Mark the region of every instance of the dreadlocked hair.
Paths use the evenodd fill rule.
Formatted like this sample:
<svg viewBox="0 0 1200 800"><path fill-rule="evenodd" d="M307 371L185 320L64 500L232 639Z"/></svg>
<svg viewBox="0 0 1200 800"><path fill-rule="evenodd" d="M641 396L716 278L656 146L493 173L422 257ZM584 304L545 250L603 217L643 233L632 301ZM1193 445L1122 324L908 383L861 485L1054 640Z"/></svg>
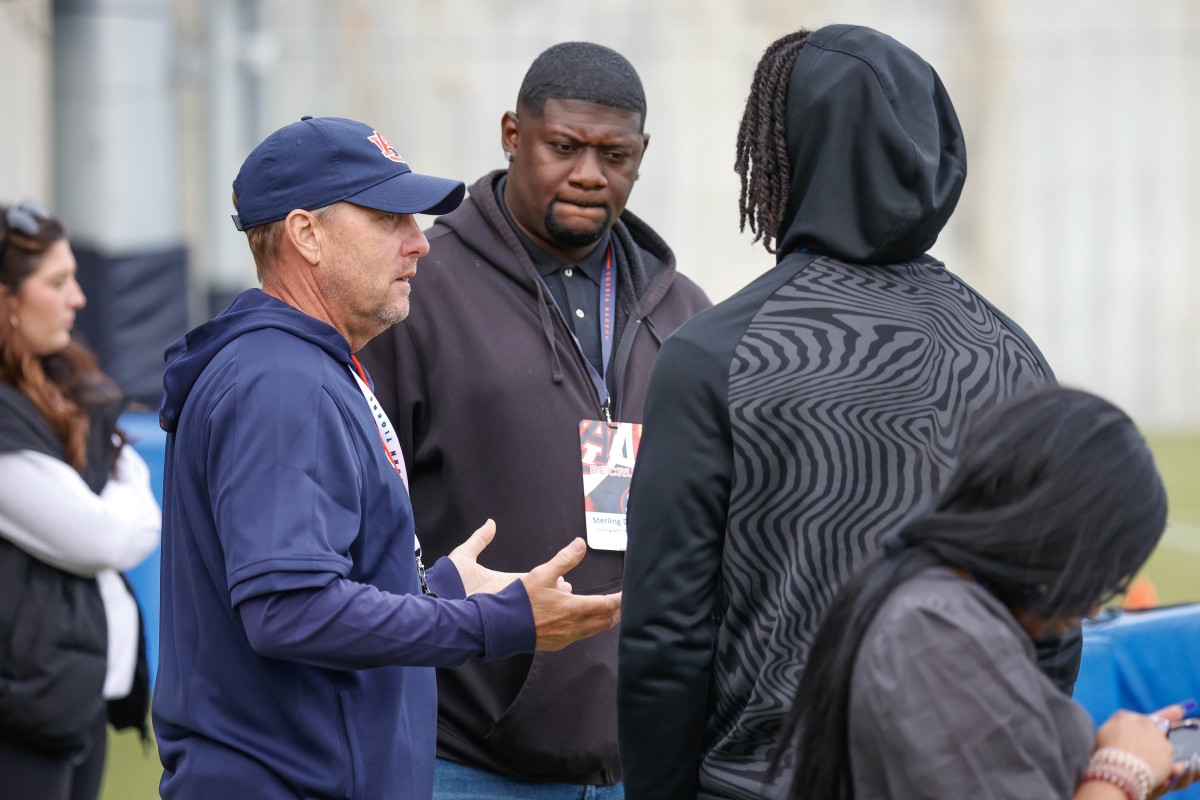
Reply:
<svg viewBox="0 0 1200 800"><path fill-rule="evenodd" d="M786 99L791 72L798 54L813 31L802 29L779 38L767 48L757 66L738 132L735 170L741 179L739 230L744 231L747 225L756 234L752 244L761 240L769 253L776 253L780 223L788 202L790 175L785 138Z"/></svg>

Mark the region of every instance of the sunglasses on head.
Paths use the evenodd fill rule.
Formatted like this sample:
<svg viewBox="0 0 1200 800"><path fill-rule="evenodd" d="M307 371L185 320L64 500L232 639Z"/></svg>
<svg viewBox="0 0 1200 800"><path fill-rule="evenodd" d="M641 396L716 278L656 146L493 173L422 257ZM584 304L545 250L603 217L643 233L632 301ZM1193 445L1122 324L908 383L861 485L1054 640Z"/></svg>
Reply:
<svg viewBox="0 0 1200 800"><path fill-rule="evenodd" d="M42 222L53 218L53 212L43 204L27 197L14 205L7 208L4 213L6 228L4 235L0 242L0 259L4 258L11 236L14 231L30 237L36 236L41 229Z"/></svg>

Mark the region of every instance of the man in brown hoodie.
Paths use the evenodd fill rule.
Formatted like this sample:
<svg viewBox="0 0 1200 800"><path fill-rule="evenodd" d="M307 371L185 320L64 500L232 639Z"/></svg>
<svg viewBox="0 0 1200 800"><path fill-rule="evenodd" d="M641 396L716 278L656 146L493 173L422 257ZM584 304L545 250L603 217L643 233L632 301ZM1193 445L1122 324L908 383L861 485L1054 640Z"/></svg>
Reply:
<svg viewBox="0 0 1200 800"><path fill-rule="evenodd" d="M481 177L460 209L437 220L427 233L432 248L413 284L417 301L408 320L371 342L360 355L375 379L377 396L397 428L410 475L417 530L426 553L435 558L455 546L455 534L493 516L500 531L482 559L500 571L555 552L574 536L586 536L580 435L585 421L641 423L644 394L663 338L709 303L702 290L676 272L674 254L652 229L624 208L650 137L644 132L645 100L639 77L627 60L604 46L575 42L556 45L537 57L520 88L516 109L501 118L501 143L510 168ZM438 671L439 725L435 798L622 797L615 713L616 631L553 654L540 653ZM624 554L619 544L592 539L589 555L570 577L576 593L610 593L621 586Z"/></svg>

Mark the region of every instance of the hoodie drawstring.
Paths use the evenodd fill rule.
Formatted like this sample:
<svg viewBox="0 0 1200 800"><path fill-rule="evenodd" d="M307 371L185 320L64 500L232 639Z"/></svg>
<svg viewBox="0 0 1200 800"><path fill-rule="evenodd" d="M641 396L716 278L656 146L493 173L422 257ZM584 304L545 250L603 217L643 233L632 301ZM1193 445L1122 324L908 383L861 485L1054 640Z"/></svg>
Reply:
<svg viewBox="0 0 1200 800"><path fill-rule="evenodd" d="M546 298L544 285L541 279L533 281L537 287L539 311L544 333L550 349L552 379L555 384L561 384L563 380L563 372L560 357L557 350L553 321L549 311L549 305Z"/></svg>
<svg viewBox="0 0 1200 800"><path fill-rule="evenodd" d="M661 347L663 343L663 337L658 332L651 317L647 315L643 320L646 325L649 332L658 346Z"/></svg>

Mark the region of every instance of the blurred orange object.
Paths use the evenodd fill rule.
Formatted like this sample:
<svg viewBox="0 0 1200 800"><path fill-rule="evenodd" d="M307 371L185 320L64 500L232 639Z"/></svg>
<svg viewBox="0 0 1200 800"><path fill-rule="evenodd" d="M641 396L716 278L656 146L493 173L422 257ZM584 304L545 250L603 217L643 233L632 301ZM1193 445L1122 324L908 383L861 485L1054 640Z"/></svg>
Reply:
<svg viewBox="0 0 1200 800"><path fill-rule="evenodd" d="M1159 603L1159 598L1153 582L1147 576L1140 576L1133 581L1121 606L1124 610L1138 610L1156 607Z"/></svg>

